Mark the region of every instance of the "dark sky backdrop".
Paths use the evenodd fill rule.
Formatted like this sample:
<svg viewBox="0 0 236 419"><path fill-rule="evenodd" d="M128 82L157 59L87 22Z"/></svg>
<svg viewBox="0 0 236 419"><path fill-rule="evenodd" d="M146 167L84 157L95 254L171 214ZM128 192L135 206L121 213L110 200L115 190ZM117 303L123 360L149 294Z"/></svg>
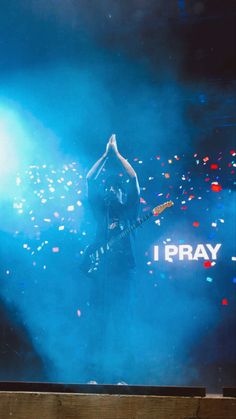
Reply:
<svg viewBox="0 0 236 419"><path fill-rule="evenodd" d="M178 151L186 149L186 144L206 146L212 141L220 147L227 141L232 144L233 128L229 128L215 135L214 128L224 125L226 115L231 123L235 123L234 109L230 100L232 94L235 66L234 1L223 2L218 0L198 1L189 0L127 1L82 1L68 0L63 2L40 0L12 1L2 0L0 20L1 86L11 83L14 91L13 100L21 99L15 90L15 84L27 84L28 93L22 106L30 108L36 117L42 120L61 137L61 148L94 155L101 149L103 141L114 131L118 134L124 151L130 152L127 141L132 145L137 141L142 147L148 137L147 151L153 151L157 144L165 150L177 145ZM46 80L39 81L44 72L48 83L54 79L55 86L48 89ZM56 81L55 66L63 70ZM38 72L38 83L36 75L32 81L29 76L30 71L33 75ZM64 128L60 128L59 120L63 118ZM84 90L78 89L79 84L85 85ZM0 90L9 96L9 90ZM70 65L74 69L72 75L69 70ZM53 107L54 113L48 112ZM80 104L77 99L82 96ZM11 80L18 76L19 80Z"/></svg>

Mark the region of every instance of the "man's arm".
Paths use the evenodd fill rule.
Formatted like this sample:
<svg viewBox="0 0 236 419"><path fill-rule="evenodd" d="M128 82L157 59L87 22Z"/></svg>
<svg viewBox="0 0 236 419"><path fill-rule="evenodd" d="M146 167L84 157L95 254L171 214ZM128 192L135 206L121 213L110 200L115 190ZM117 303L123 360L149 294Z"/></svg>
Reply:
<svg viewBox="0 0 236 419"><path fill-rule="evenodd" d="M87 174L86 178L88 182L90 180L95 180L99 175L105 164L107 159L107 155L105 152L101 157L92 167Z"/></svg>
<svg viewBox="0 0 236 419"><path fill-rule="evenodd" d="M138 195L139 193L140 195L140 189L137 175L135 171L129 162L122 156L118 150L116 140L116 138L115 134L113 134L110 140L111 147L113 150L118 159L121 163L121 164L125 171L131 179L135 179L136 180L135 183Z"/></svg>
<svg viewBox="0 0 236 419"><path fill-rule="evenodd" d="M106 146L106 149L104 153L92 167L89 171L86 177L87 181L92 180L96 180L97 178L100 174L107 160L109 152L111 148L111 142L112 136L111 136Z"/></svg>

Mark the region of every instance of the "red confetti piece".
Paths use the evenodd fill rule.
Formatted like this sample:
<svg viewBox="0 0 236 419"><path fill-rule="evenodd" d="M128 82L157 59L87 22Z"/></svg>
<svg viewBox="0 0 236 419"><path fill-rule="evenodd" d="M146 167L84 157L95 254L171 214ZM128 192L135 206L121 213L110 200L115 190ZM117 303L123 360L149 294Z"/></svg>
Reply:
<svg viewBox="0 0 236 419"><path fill-rule="evenodd" d="M211 261L204 261L204 267L206 268L210 268L211 266Z"/></svg>
<svg viewBox="0 0 236 419"><path fill-rule="evenodd" d="M225 298L223 298L222 301L222 305L228 305L228 300Z"/></svg>
<svg viewBox="0 0 236 419"><path fill-rule="evenodd" d="M194 228L195 227L199 227L200 223L196 221L194 222L193 223Z"/></svg>
<svg viewBox="0 0 236 419"><path fill-rule="evenodd" d="M235 155L236 154L235 150L230 150L230 154L233 155Z"/></svg>
<svg viewBox="0 0 236 419"><path fill-rule="evenodd" d="M187 206L183 206L182 205L181 210L187 210Z"/></svg>
<svg viewBox="0 0 236 419"><path fill-rule="evenodd" d="M210 168L213 170L217 170L218 168L218 164L211 164Z"/></svg>
<svg viewBox="0 0 236 419"><path fill-rule="evenodd" d="M164 174L165 178L170 178L170 174L168 173L166 173Z"/></svg>
<svg viewBox="0 0 236 419"><path fill-rule="evenodd" d="M52 250L53 253L59 253L60 250L59 247L53 247Z"/></svg>
<svg viewBox="0 0 236 419"><path fill-rule="evenodd" d="M195 196L194 195L190 195L189 198L189 200L191 200L195 198Z"/></svg>
<svg viewBox="0 0 236 419"><path fill-rule="evenodd" d="M210 178L208 177L206 178L205 179L206 182L210 181Z"/></svg>
<svg viewBox="0 0 236 419"><path fill-rule="evenodd" d="M204 159L203 157L203 161L205 162L209 161L209 157L207 155Z"/></svg>
<svg viewBox="0 0 236 419"><path fill-rule="evenodd" d="M219 184L212 184L211 187L212 191L215 192L220 192L222 190L222 186Z"/></svg>
<svg viewBox="0 0 236 419"><path fill-rule="evenodd" d="M140 199L140 203L145 204L147 203L141 196Z"/></svg>
<svg viewBox="0 0 236 419"><path fill-rule="evenodd" d="M156 156L156 159L159 160L160 160L160 156Z"/></svg>

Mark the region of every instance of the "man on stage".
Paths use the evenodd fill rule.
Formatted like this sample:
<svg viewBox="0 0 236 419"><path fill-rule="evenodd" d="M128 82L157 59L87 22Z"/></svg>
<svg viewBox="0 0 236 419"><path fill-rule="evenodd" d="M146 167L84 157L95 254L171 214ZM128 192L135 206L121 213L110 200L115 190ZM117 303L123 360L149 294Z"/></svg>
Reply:
<svg viewBox="0 0 236 419"><path fill-rule="evenodd" d="M136 173L130 164L119 152L117 146L116 137L114 133L108 141L105 152L102 156L93 166L87 174L88 199L97 223L96 237L95 242L103 244L114 238L137 219L139 206L139 196L140 192L138 180ZM133 268L135 264L131 241L132 237L128 234L125 238L114 244L110 251L106 256L106 267L108 272L114 275L128 271ZM115 163L115 158L123 169L128 178L126 182L122 181L122 177L111 173L102 184L100 180L102 171L108 159Z"/></svg>
<svg viewBox="0 0 236 419"><path fill-rule="evenodd" d="M132 224L138 217L140 190L137 175L128 161L119 153L114 133L108 141L104 154L92 167L87 174L88 198L96 223L95 243L100 246L113 240L114 244L110 248L103 256L96 275L89 279L90 283L90 300L88 320L88 353L89 359L87 375L88 379L99 382L115 383L126 380L126 373L133 358L132 336L134 329L135 283L134 269L135 265L134 253L132 245L133 233L126 235L118 241L114 240L118 235ZM114 172L117 162L123 171L125 176L120 176Z"/></svg>

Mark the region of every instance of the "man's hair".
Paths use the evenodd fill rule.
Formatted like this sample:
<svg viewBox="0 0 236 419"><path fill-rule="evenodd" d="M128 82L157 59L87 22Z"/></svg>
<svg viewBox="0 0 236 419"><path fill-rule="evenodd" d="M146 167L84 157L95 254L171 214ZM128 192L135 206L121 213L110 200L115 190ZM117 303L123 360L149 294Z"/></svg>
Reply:
<svg viewBox="0 0 236 419"><path fill-rule="evenodd" d="M124 185L121 176L113 174L111 175L109 175L105 181L105 185L104 183L105 189L112 187L111 186L115 188L116 189L122 189L120 190L124 191Z"/></svg>

